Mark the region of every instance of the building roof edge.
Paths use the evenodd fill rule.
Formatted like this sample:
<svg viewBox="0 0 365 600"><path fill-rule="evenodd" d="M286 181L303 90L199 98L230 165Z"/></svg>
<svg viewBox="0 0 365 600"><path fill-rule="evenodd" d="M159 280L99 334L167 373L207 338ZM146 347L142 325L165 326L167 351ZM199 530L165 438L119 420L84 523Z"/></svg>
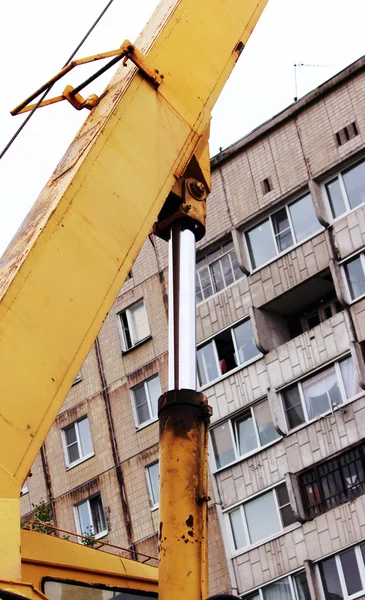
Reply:
<svg viewBox="0 0 365 600"><path fill-rule="evenodd" d="M293 103L260 125L245 136L211 158L211 169L213 170L242 150L256 141L262 136L302 111L319 98L327 94L352 76L365 68L365 55L352 63L344 69L304 96L299 100Z"/></svg>

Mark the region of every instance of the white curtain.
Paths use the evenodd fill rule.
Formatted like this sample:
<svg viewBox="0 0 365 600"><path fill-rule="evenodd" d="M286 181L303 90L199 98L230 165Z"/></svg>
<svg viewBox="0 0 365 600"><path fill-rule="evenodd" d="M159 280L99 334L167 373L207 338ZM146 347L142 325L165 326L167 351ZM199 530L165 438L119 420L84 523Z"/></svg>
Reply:
<svg viewBox="0 0 365 600"><path fill-rule="evenodd" d="M278 581L264 588L263 591L264 600L293 600L290 585L288 577Z"/></svg>

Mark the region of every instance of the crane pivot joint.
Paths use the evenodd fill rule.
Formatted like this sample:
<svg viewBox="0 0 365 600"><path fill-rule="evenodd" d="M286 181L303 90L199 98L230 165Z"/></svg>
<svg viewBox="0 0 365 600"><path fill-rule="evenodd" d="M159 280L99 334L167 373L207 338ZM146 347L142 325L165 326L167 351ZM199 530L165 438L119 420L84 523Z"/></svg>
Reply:
<svg viewBox="0 0 365 600"><path fill-rule="evenodd" d="M188 177L178 181L166 201L153 228L153 233L168 242L170 236L171 224L181 222L183 229L190 229L194 234L197 242L205 235L206 223L206 200L208 192L204 183L192 177Z"/></svg>

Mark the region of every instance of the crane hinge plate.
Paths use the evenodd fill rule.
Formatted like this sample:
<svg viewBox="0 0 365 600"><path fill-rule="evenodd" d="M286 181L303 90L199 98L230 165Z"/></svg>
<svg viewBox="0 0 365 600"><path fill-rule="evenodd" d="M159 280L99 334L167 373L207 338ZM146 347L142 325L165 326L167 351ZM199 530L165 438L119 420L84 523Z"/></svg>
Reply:
<svg viewBox="0 0 365 600"><path fill-rule="evenodd" d="M128 60L131 60L139 69L147 80L157 89L164 79L164 75L159 70L153 66L145 55L133 44L129 40L125 40L119 49L106 52L80 59L74 60L67 65L58 73L11 111L11 115L15 115L30 111L34 109L65 100L69 101L78 111L84 108L91 110L99 103L100 98L94 94L85 99L78 93L122 58L125 67ZM107 58L112 58L109 62L100 69L85 81L75 88L69 85L64 90L61 96L57 96L53 98L45 100L39 103L29 104L42 93L47 91L59 80L72 69L79 65Z"/></svg>

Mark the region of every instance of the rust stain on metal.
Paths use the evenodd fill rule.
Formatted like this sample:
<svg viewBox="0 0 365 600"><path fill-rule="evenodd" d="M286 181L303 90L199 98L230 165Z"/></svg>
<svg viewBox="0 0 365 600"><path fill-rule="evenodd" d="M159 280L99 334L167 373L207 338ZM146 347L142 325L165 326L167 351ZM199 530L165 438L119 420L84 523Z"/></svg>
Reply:
<svg viewBox="0 0 365 600"><path fill-rule="evenodd" d="M190 528L192 528L193 527L194 521L193 515L189 515L188 519L186 521L186 525Z"/></svg>

